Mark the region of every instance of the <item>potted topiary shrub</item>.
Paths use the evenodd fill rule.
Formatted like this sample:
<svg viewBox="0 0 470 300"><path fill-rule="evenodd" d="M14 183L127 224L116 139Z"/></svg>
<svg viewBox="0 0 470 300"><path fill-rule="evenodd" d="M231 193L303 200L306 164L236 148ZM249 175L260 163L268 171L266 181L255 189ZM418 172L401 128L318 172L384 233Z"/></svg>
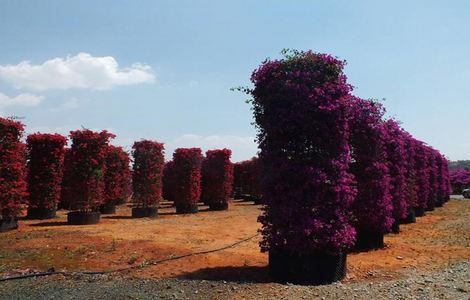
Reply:
<svg viewBox="0 0 470 300"><path fill-rule="evenodd" d="M162 179L164 164L164 144L153 141L143 140L134 143L133 148L133 156L134 162L132 175L133 197L132 217L136 218L147 217L157 217L158 213L158 205L162 196Z"/></svg>
<svg viewBox="0 0 470 300"><path fill-rule="evenodd" d="M169 161L165 163L163 173L163 180L162 178L163 184L163 189L162 194L163 192L163 198L168 201L174 201L174 178L173 161Z"/></svg>
<svg viewBox="0 0 470 300"><path fill-rule="evenodd" d="M408 132L404 132L403 138L405 143L406 156L405 154L404 159L406 162L406 168L405 172L406 182L406 191L405 191L408 209L408 212L406 216L400 220L400 224L406 224L415 223L416 219L415 210L417 206L418 192L417 178L415 158L414 139Z"/></svg>
<svg viewBox="0 0 470 300"><path fill-rule="evenodd" d="M406 176L407 162L405 158L406 156L406 152L404 136L404 132L395 120L389 119L384 123L386 134L385 145L387 160L387 164L390 177L390 190L392 198L393 210L392 215L394 220L391 229L393 233L400 233L400 221L408 216L409 210L408 202L406 198L407 180Z"/></svg>
<svg viewBox="0 0 470 300"><path fill-rule="evenodd" d="M18 228L18 217L20 213L24 199L27 195L26 172L26 160L25 145L21 141L24 129L24 125L11 119L0 118L0 232L12 230Z"/></svg>
<svg viewBox="0 0 470 300"><path fill-rule="evenodd" d="M385 111L381 104L371 100L364 100L353 96L351 103L349 126L351 134L350 141L353 162L350 168L356 182L357 190L357 196L353 205L354 223L357 232L355 250L366 250L384 247L384 234L390 232L393 222L392 213L393 207L390 192L390 180L385 145L386 133L382 118Z"/></svg>
<svg viewBox="0 0 470 300"><path fill-rule="evenodd" d="M174 151L173 158L175 179L174 194L174 198L177 214L198 213L198 203L200 199L201 187L201 174L202 154L200 148L179 148Z"/></svg>
<svg viewBox="0 0 470 300"><path fill-rule="evenodd" d="M68 223L74 225L97 224L100 220L100 216L99 207L103 204L105 163L106 154L109 144L109 139L116 137L105 130L101 132L95 132L87 129L81 130L71 131L70 136L72 140L71 153L71 176L73 179L70 183L70 207L72 211L68 213L67 217Z"/></svg>
<svg viewBox="0 0 470 300"><path fill-rule="evenodd" d="M347 120L348 97L351 87L347 83L343 71L344 62L329 55L310 52L284 51L285 58L277 60L267 60L254 72L251 78L255 89L242 89L251 95L255 120L258 131L259 158L261 166L261 192L265 206L259 220L262 224L261 252L269 252L269 268L271 276L277 281L304 284L323 284L343 279L346 273L346 250L353 245L355 238L355 231L350 222L350 206L354 198L355 189L352 183L352 176L348 173L349 155Z"/></svg>
<svg viewBox="0 0 470 300"><path fill-rule="evenodd" d="M65 148L62 177L59 202L58 205L58 209L64 209L69 210L71 203L70 198L71 200L71 188L73 180L72 162L71 155L71 148Z"/></svg>
<svg viewBox="0 0 470 300"><path fill-rule="evenodd" d="M104 202L99 209L102 214L113 214L116 210L116 205L126 202L129 195L129 185L131 181L130 160L128 153L126 152L120 147L110 145L107 150L105 161L105 169L104 180L105 184L104 191Z"/></svg>
<svg viewBox="0 0 470 300"><path fill-rule="evenodd" d="M423 142L417 140L413 140L414 142L415 162L416 176L417 192L418 190L417 204L415 209L415 213L416 217L420 217L425 215L425 210L426 210L430 193L430 188L429 171L426 146Z"/></svg>
<svg viewBox="0 0 470 300"><path fill-rule="evenodd" d="M28 205L27 218L32 219L44 219L55 218L57 206L60 198L60 193L63 170L63 163L65 150L64 147L68 141L64 136L57 134L46 134L36 133L27 136L28 160L28 174L27 178L28 184Z"/></svg>
<svg viewBox="0 0 470 300"><path fill-rule="evenodd" d="M219 150L210 150L206 152L206 156L202 164L202 182L201 199L204 199L210 210L227 210L230 196L232 192L233 176L233 166L230 160L231 154L231 150L227 149L223 149Z"/></svg>

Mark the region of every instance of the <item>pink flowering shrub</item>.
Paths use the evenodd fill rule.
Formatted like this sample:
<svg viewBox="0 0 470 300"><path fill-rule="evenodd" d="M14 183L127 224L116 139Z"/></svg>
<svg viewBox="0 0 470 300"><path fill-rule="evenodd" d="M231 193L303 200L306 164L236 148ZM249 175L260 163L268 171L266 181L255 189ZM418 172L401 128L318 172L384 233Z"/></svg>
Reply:
<svg viewBox="0 0 470 300"><path fill-rule="evenodd" d="M386 132L385 146L390 179L390 190L392 198L393 210L392 216L396 222L407 217L409 210L409 203L407 200L407 179L406 174L407 168L405 134L396 121L392 120L387 120L384 124Z"/></svg>
<svg viewBox="0 0 470 300"><path fill-rule="evenodd" d="M463 189L468 188L470 188L470 172L469 170L461 169L452 169L454 170L450 170L449 175L450 183L452 187L453 192L456 193L461 193Z"/></svg>
<svg viewBox="0 0 470 300"><path fill-rule="evenodd" d="M153 141L144 140L135 142L133 146L133 155L134 161L132 177L133 193L133 201L137 207L157 207L162 197L162 179L164 163L164 144Z"/></svg>
<svg viewBox="0 0 470 300"><path fill-rule="evenodd" d="M190 207L195 207L200 200L201 190L201 168L203 156L200 148L177 148L173 155L173 163L175 183L173 193L174 191L174 200L177 211L186 211Z"/></svg>
<svg viewBox="0 0 470 300"><path fill-rule="evenodd" d="M175 181L174 174L173 161L169 161L165 163L163 173L163 189L162 194L163 192L163 197L165 200L174 201L174 188Z"/></svg>
<svg viewBox="0 0 470 300"><path fill-rule="evenodd" d="M129 196L129 186L131 182L130 161L129 154L120 147L110 145L107 150L105 161L105 170L104 179L105 183L104 194L104 201L103 205L107 206L111 206L126 202Z"/></svg>
<svg viewBox="0 0 470 300"><path fill-rule="evenodd" d="M427 156L427 145L420 141L414 140L415 159L416 177L416 182L418 189L417 208L422 209L426 209L428 205L428 202L430 194L429 164Z"/></svg>
<svg viewBox="0 0 470 300"><path fill-rule="evenodd" d="M407 201L407 205L410 211L417 207L418 197L418 192L417 175L415 157L415 149L414 145L415 141L413 137L407 132L404 132L404 138L406 154L403 159L406 161L406 168L405 172L406 182L406 187L405 196Z"/></svg>
<svg viewBox="0 0 470 300"><path fill-rule="evenodd" d="M253 90L244 89L254 97L252 101L258 132L257 139L260 151L259 157L262 168L261 181L261 192L266 202L259 220L262 224L262 240L260 244L262 251L290 253L296 255L319 253L338 254L355 243L355 231L350 222L350 207L355 195L352 176L348 172L349 154L347 114L348 108L348 95L351 89L343 72L344 62L325 54L309 52L294 52L279 60L267 60L253 73L251 80L255 86Z"/></svg>
<svg viewBox="0 0 470 300"><path fill-rule="evenodd" d="M62 178L65 147L67 140L64 136L57 134L46 134L37 133L27 136L28 160L28 201L30 209L37 209L56 210L60 198L61 184Z"/></svg>

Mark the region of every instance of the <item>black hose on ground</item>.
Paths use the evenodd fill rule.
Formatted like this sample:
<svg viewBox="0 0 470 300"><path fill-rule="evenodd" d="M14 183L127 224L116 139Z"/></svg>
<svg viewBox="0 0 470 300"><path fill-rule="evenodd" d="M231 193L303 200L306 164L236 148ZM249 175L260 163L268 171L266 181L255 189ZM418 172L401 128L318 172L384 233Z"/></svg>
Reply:
<svg viewBox="0 0 470 300"><path fill-rule="evenodd" d="M12 280L22 279L34 277L40 277L54 275L62 275L66 276L79 275L97 275L113 273L121 272L134 269L141 268L152 265L156 265L170 261L176 260L192 256L201 255L222 251L231 248L235 247L241 244L251 240L259 235L259 233L234 243L215 249L196 252L175 256L170 257L158 260L149 261L139 265L136 265L118 269L111 270L95 271L66 272L62 271L51 271L35 273L26 274L22 275L5 277L6 278L0 278L0 282Z"/></svg>

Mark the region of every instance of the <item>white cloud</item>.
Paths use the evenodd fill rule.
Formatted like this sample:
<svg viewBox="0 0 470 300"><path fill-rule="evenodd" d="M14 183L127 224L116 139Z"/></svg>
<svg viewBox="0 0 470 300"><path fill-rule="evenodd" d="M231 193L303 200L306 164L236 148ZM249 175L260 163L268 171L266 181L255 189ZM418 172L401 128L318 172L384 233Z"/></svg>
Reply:
<svg viewBox="0 0 470 300"><path fill-rule="evenodd" d="M79 108L79 100L76 98L70 98L70 99L64 102L57 107L49 109L52 111L56 111L71 110Z"/></svg>
<svg viewBox="0 0 470 300"><path fill-rule="evenodd" d="M18 106L33 107L39 105L44 98L43 96L34 95L34 94L25 93L12 97L6 95L2 93L0 93L0 107Z"/></svg>
<svg viewBox="0 0 470 300"><path fill-rule="evenodd" d="M38 65L33 65L28 61L23 61L16 65L0 65L0 79L12 85L18 89L39 90L81 88L102 90L111 88L115 86L154 82L155 77L150 66L138 63L133 64L130 68L120 68L116 60L111 56L99 57L95 57L87 53L80 53L76 55L63 58L58 57L46 61L42 64Z"/></svg>
<svg viewBox="0 0 470 300"><path fill-rule="evenodd" d="M227 148L232 150L232 161L239 161L249 159L257 154L257 145L254 141L255 137L251 136L216 135L204 136L189 134L185 134L172 141L165 143L165 150L167 159L171 159L173 153L176 148L200 147L204 152L208 150L215 149Z"/></svg>

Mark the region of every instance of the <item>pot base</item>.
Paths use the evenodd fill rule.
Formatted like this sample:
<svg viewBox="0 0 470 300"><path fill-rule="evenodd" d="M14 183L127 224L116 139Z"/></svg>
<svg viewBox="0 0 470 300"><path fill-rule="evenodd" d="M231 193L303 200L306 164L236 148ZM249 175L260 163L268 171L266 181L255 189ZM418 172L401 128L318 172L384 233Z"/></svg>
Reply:
<svg viewBox="0 0 470 300"><path fill-rule="evenodd" d="M356 239L356 243L354 247L355 250L364 251L383 248L384 246L384 234L379 232L373 232L362 230L358 230L357 233Z"/></svg>
<svg viewBox="0 0 470 300"><path fill-rule="evenodd" d="M416 223L416 220L415 209L410 209L410 210L406 218L400 220L400 223L403 224L407 224Z"/></svg>
<svg viewBox="0 0 470 300"><path fill-rule="evenodd" d="M8 218L6 219L1 219L0 222L0 232L5 232L17 229L18 227L18 220L15 218Z"/></svg>
<svg viewBox="0 0 470 300"><path fill-rule="evenodd" d="M156 218L158 215L158 208L154 207L136 207L132 208L132 217L135 218L145 218L143 217Z"/></svg>
<svg viewBox="0 0 470 300"><path fill-rule="evenodd" d="M176 213L179 214L185 214L194 213L198 213L198 208L197 204L176 204Z"/></svg>
<svg viewBox="0 0 470 300"><path fill-rule="evenodd" d="M85 225L98 224L100 221L100 215L102 215L98 212L90 212L72 211L74 212L69 212L67 215L67 220L68 224L73 225Z"/></svg>
<svg viewBox="0 0 470 300"><path fill-rule="evenodd" d="M28 208L26 219L51 219L56 217L56 209L33 208L32 208Z"/></svg>

